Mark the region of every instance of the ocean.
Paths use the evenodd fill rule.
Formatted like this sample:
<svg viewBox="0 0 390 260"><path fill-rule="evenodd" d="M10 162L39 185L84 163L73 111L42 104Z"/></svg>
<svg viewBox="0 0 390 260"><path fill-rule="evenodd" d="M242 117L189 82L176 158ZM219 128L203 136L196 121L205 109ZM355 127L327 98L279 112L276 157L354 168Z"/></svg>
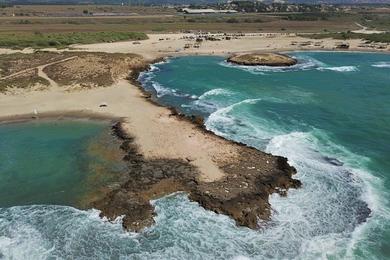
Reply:
<svg viewBox="0 0 390 260"><path fill-rule="evenodd" d="M153 201L157 213L156 224L139 234L122 231L120 217L113 223L100 218L97 210L79 210L74 202L84 198L83 194L66 200L50 195L51 189L34 187L37 198L33 200L19 198L17 194L27 192L30 184L13 180L3 172L13 172L18 175L41 171L42 164L24 162L23 152L40 153L62 167L45 169L45 176L61 169L74 175L71 179L72 187L80 183L76 176L90 174L73 162L95 162L86 148L103 132L102 128L80 124L71 131L60 131L65 126L43 125L33 138L26 138L32 125L0 125L0 179L8 178L15 188L8 190L9 197L0 202L0 259L68 259L295 259L389 259L390 252L390 55L384 54L340 52L291 52L300 62L290 68L249 67L227 64L222 57L204 56L178 57L152 66L151 70L140 75L140 80L145 89L155 94L157 102L172 106L189 115L205 116L205 127L219 135L241 142L272 154L285 156L298 172L295 177L302 181L302 188L289 190L287 197L271 195L272 217L259 231L237 226L231 218L202 209L197 203L190 202L185 193L178 193ZM66 136L72 140L73 148L66 145L59 151L52 145L41 146L47 135L54 132L58 143L67 143ZM78 133L84 128L89 128L82 134ZM8 163L17 160L20 164ZM44 188L53 186L44 183ZM33 139L33 144L25 144Z"/></svg>
<svg viewBox="0 0 390 260"><path fill-rule="evenodd" d="M219 135L289 159L289 163L298 169L296 177L302 181L303 187L297 190L290 190L286 199L274 194L271 199L273 210L272 221L260 232L253 248L243 251L242 255L255 258L302 259L326 258L333 259L355 258L374 259L390 258L390 199L390 54L339 52L293 52L289 54L300 60L296 66L282 68L240 66L227 63L222 57L178 57L153 66L150 71L141 75L144 87L155 94L158 102L174 106L185 114L205 116L205 127ZM367 207L371 212L367 220Z"/></svg>

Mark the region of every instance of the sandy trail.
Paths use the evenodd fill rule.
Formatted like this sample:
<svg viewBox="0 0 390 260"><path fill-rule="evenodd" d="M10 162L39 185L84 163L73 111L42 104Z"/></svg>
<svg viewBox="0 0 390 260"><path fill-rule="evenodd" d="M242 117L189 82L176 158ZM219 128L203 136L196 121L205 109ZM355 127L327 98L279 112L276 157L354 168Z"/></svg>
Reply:
<svg viewBox="0 0 390 260"><path fill-rule="evenodd" d="M369 28L360 24L356 22L355 23L356 25L362 29L351 31L354 33L371 34L384 33L387 31L382 31L373 29L369 29Z"/></svg>
<svg viewBox="0 0 390 260"><path fill-rule="evenodd" d="M73 56L68 58L53 62L39 66L26 69L22 70L7 76L0 78L0 80L4 80L12 78L16 76L21 75L25 73L33 70L38 69L38 76L39 76L45 79L50 82L50 85L56 87L58 86L58 84L49 78L43 71L44 68L48 66L56 64L70 60L75 58L78 56Z"/></svg>
<svg viewBox="0 0 390 260"><path fill-rule="evenodd" d="M37 67L38 71L38 76L48 81L50 85L50 87L57 88L60 86L53 80L49 77L48 76L43 70L47 67L51 65L57 64L60 63L71 60L77 58L77 56L74 56L70 57L57 61L43 65Z"/></svg>
<svg viewBox="0 0 390 260"><path fill-rule="evenodd" d="M4 80L12 78L23 74L27 72L33 71L36 68L27 68L29 69L25 69L12 74L7 76L1 77L0 80Z"/></svg>

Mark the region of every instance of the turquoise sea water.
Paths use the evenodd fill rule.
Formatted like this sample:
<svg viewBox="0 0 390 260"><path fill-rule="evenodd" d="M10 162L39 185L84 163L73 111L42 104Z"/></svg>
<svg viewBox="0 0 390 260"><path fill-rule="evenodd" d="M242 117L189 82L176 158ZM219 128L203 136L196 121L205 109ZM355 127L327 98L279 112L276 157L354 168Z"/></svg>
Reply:
<svg viewBox="0 0 390 260"><path fill-rule="evenodd" d="M299 52L291 54L298 58L299 64L289 68L244 67L226 64L221 57L185 57L177 58L153 66L151 71L142 74L140 78L145 88L155 93L159 102L174 106L189 114L200 114L206 117L206 127L218 134L275 154L286 156L298 171L297 177L303 182L303 188L289 191L287 197L272 195L270 201L273 209L272 218L260 231L236 226L230 218L207 211L190 201L185 194L176 194L154 201L157 213L156 224L139 234L123 232L119 219L114 224L101 219L97 210L82 211L69 206L71 202L42 200L32 204L16 197L12 205L0 204L0 259L69 259L237 259L388 259L390 255L390 159L390 55L362 53ZM19 151L6 159L19 158L28 148L42 156L39 161L50 160L63 166L65 175L75 169L66 162L84 161L85 151L83 144L95 138L99 130L84 131L85 135L79 133L82 124L62 132L63 127L36 131L37 141L46 136L68 136L74 148L63 144L63 152L48 152L52 147L26 147L23 137L23 126L0 126L0 170L6 150L15 148ZM41 165L31 163L32 167L16 168L21 177L26 168L36 175ZM79 182L74 176L67 180L77 186ZM71 156L69 150L80 151ZM50 189L44 189L44 193L52 194ZM25 190L15 185L19 193ZM9 203L10 197L2 203ZM17 146L9 146L16 141Z"/></svg>
<svg viewBox="0 0 390 260"><path fill-rule="evenodd" d="M207 128L222 136L253 146L271 153L288 157L289 162L299 170L297 176L303 183L303 189L290 191L287 199L274 195L271 200L274 211L271 223L258 236L265 240L255 245L251 254L241 254L258 258L266 258L272 255L276 258L312 259L317 258L341 259L345 258L380 259L390 258L390 55L369 53L327 52L296 52L291 54L299 60L299 64L289 68L249 67L227 64L222 57L181 57L153 66L151 71L140 76L145 88L155 93L159 102L175 106L185 113L204 115L207 119L205 123Z"/></svg>
<svg viewBox="0 0 390 260"><path fill-rule="evenodd" d="M102 187L105 182L112 178L115 171L119 172L120 168L125 166L120 162L117 166L118 161L112 160L104 156L104 150L113 151L106 147L110 134L107 123L86 121L75 121L71 122L63 121L50 121L46 122L31 122L0 125L0 207L7 207L23 205L39 204L78 205L89 195Z"/></svg>

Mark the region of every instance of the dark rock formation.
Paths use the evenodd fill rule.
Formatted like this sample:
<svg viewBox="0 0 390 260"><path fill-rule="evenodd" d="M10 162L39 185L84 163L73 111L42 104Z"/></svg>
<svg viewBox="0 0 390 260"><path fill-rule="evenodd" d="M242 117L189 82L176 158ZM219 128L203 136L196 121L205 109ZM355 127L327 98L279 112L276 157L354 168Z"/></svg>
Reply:
<svg viewBox="0 0 390 260"><path fill-rule="evenodd" d="M231 160L217 163L226 174L225 178L212 182L202 182L197 178L200 174L197 168L190 164L191 160L156 159L148 160L139 152L133 139L124 132L120 123L116 123L113 127L113 133L123 141L121 148L126 152L124 159L128 165L128 176L118 189L112 191L104 198L93 203L94 207L102 211L101 215L107 217L112 220L124 214L123 225L126 229L137 231L153 223L154 210L149 201L177 191L184 191L188 193L190 199L197 202L205 208L221 214L225 214L232 217L238 225L246 226L252 228L257 228L258 219L268 220L270 214L270 206L268 200L269 194L277 192L285 196L287 188L298 188L301 184L298 180L292 179L292 175L296 172L294 168L288 165L286 158L271 155L246 146L241 144L237 144L240 156Z"/></svg>
<svg viewBox="0 0 390 260"><path fill-rule="evenodd" d="M253 53L255 54L250 54L236 55L228 58L227 61L233 63L241 65L252 66L291 66L297 64L297 60L288 56L283 54L271 53Z"/></svg>

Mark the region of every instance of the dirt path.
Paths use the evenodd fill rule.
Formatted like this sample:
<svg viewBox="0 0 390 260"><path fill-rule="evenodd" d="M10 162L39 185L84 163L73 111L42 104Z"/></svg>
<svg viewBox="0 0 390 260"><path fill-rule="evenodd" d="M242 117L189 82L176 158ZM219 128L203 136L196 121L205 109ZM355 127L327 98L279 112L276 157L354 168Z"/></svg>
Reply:
<svg viewBox="0 0 390 260"><path fill-rule="evenodd" d="M49 82L51 87L57 87L58 85L55 81L51 80L43 71L44 68L48 66L63 62L76 58L78 56L73 56L71 57L57 61L42 65L35 67L30 68L22 70L7 76L0 78L0 80L4 80L12 78L16 76L21 75L25 73L33 70L38 69L38 76L42 78L43 78Z"/></svg>

